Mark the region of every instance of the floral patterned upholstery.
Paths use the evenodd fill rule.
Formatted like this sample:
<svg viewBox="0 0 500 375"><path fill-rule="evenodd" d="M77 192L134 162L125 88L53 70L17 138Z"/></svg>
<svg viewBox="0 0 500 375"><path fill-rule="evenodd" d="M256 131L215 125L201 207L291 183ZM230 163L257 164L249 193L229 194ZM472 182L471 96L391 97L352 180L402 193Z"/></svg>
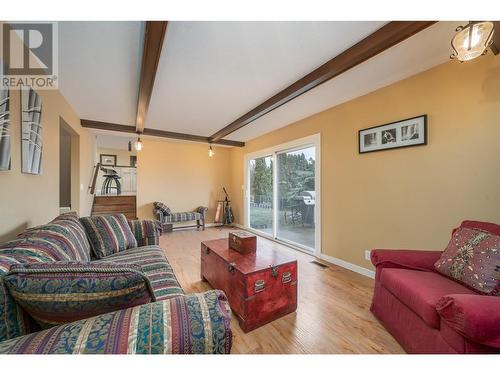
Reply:
<svg viewBox="0 0 500 375"><path fill-rule="evenodd" d="M102 264L95 262L52 262L48 263L20 264L11 266L9 273L4 277L4 282L13 298L41 327L45 328L94 316L102 313L114 311L150 302L155 300L150 282L139 266L134 265Z"/></svg>
<svg viewBox="0 0 500 375"><path fill-rule="evenodd" d="M28 264L43 263L44 267L55 262L87 262L82 254L89 254L90 245L82 234L85 229L75 214L64 214L47 225L32 228L21 234L18 239L0 245L0 353L230 353L231 338L229 306L222 291L214 291L197 295L185 295L162 249L158 246L160 230L156 221L139 221L125 222L137 242L148 246L123 250L98 260L91 260L89 265L95 267L118 267L133 268L145 276L149 282L153 295L150 299L158 301L95 316L103 311L95 309L92 317L81 315L77 317L85 320L63 324L41 331L39 326L11 296L4 280L10 269L37 268ZM50 322L57 315L56 311L44 307L43 311ZM70 297L74 286L85 279L77 277L73 286L68 288ZM71 227L71 234L62 228L65 224ZM71 244L64 239L72 238Z"/></svg>
<svg viewBox="0 0 500 375"><path fill-rule="evenodd" d="M490 295L500 295L500 236L484 231L471 228L461 227L455 231L447 247L435 265L436 271L461 283L480 293Z"/></svg>
<svg viewBox="0 0 500 375"><path fill-rule="evenodd" d="M208 353L221 354L230 353L232 338L230 327L230 310L225 295L219 291L211 291L203 293L186 295L122 310L55 327L50 329L6 341L0 342L0 354L166 354L203 354Z"/></svg>

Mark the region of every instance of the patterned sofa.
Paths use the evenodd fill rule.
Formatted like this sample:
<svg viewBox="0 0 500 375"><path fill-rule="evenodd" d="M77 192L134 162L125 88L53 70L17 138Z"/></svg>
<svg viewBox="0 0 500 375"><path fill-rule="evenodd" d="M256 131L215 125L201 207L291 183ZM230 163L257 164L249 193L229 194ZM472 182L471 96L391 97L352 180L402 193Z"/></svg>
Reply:
<svg viewBox="0 0 500 375"><path fill-rule="evenodd" d="M161 226L154 220L137 220L128 222L138 247L128 249L95 260L94 248L89 245L89 235L76 214L64 214L45 225L27 230L16 239L0 245L0 353L45 353L83 353L138 354L161 353L185 354L198 353L229 353L231 348L230 310L224 292L215 290L204 293L185 295L163 251L158 245ZM61 309L69 307L79 312L79 306L53 303L53 311L43 311L44 319L53 315L54 319L47 329L42 329L39 318L30 311L52 302L50 294L59 292L53 285L62 286L66 281L76 288L90 288L85 298L107 298L106 293L96 293L92 288L99 288L99 283L87 283L74 276L69 278L52 280L47 286L43 285L40 290L48 295L27 295L31 298L41 298L39 303L20 306L18 296L11 292L12 285L22 288L27 286L25 281L15 284L17 272L28 271L32 274L40 273L39 268L53 268L59 272L76 265L85 278L106 278L116 270L131 272L147 280L148 300L125 301L129 307L120 309L109 309L104 313L79 319L79 314L62 314ZM56 319L65 319L67 323L55 325ZM127 286L127 280L118 280Z"/></svg>

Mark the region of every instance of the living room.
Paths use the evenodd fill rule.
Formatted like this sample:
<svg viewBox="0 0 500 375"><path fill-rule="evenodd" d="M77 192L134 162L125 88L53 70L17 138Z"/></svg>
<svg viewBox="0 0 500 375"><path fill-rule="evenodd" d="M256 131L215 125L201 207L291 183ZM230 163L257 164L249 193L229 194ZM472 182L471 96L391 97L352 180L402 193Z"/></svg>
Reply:
<svg viewBox="0 0 500 375"><path fill-rule="evenodd" d="M455 359L474 366L478 356L442 356L447 354L499 354L500 348L500 215L496 198L500 181L497 173L500 96L500 19L496 3L484 14L446 14L427 6L428 14L381 13L381 8L356 17L347 5L344 20L327 5L299 18L292 5L286 15L278 5L271 6L269 16L259 18L260 4L248 5L255 14L204 5L195 11L185 4L134 15L137 5L127 4L120 14L106 5L99 17L62 8L57 17L20 11L13 5L0 24L2 32L2 64L0 156L0 354L244 354L231 360L278 369L290 358L305 369L326 364L310 354L377 354L382 356L346 356L347 367L395 364L394 368L432 364L448 369ZM421 363L409 357L383 355L402 354L441 354ZM212 362L194 355L190 367ZM186 361L175 356L171 363L181 368ZM257 354L293 354L299 357L261 356ZM486 363L496 356L480 356Z"/></svg>

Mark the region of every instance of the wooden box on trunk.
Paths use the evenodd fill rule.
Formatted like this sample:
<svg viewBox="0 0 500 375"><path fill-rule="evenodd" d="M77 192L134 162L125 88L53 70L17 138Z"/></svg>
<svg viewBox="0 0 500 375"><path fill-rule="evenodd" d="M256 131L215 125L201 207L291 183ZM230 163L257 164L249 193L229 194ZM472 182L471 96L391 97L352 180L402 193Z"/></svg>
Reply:
<svg viewBox="0 0 500 375"><path fill-rule="evenodd" d="M209 282L213 288L223 290L227 296L232 310L238 318L241 328L245 333L296 310L297 306L297 261L289 256L271 249L267 243L261 243L255 253L242 254L230 249L228 239L222 239L202 242L201 249L201 273L202 279Z"/></svg>
<svg viewBox="0 0 500 375"><path fill-rule="evenodd" d="M252 253L256 251L257 239L256 235L245 231L236 231L229 233L229 246L230 248L243 254Z"/></svg>

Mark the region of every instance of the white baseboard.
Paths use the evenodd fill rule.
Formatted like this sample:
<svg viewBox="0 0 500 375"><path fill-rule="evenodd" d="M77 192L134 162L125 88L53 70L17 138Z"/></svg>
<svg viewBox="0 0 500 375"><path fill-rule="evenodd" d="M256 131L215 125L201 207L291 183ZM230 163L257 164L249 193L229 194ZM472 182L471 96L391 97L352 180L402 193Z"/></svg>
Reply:
<svg viewBox="0 0 500 375"><path fill-rule="evenodd" d="M330 256L323 253L320 253L318 257L323 260L328 262L355 272L373 279L375 278L375 271L370 270L352 263L345 261L341 259ZM239 228L247 230L249 229L244 226L237 223L233 223L232 225ZM285 244L285 246L289 246L293 248L292 246Z"/></svg>
<svg viewBox="0 0 500 375"><path fill-rule="evenodd" d="M374 279L375 277L375 271L370 270L368 269L354 264L334 257L321 253L319 256L319 258L331 263L347 269L352 271Z"/></svg>

